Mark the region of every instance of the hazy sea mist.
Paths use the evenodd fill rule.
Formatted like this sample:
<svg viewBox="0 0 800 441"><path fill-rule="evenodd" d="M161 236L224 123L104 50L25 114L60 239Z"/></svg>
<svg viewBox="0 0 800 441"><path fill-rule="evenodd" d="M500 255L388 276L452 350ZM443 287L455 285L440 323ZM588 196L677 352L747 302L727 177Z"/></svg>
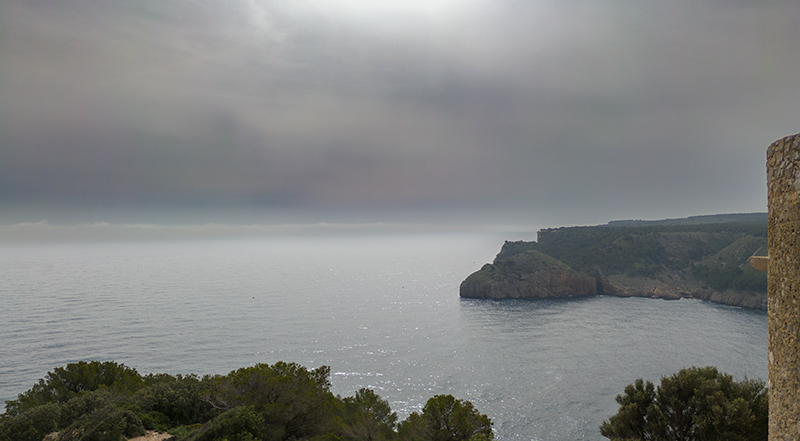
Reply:
<svg viewBox="0 0 800 441"><path fill-rule="evenodd" d="M471 401L494 421L498 440L603 440L597 426L618 410L613 398L638 377L655 381L684 367L714 365L738 378L766 378L767 314L690 300L668 301L631 298L592 297L552 301L484 301L459 299L457 286L468 275L493 259L503 242L496 234L435 234L276 236L232 239L0 244L0 400L11 400L55 367L79 360L114 360L135 368L141 372L220 374L256 363L295 361L311 368L330 364L334 394L351 395L360 387L373 388L403 417L417 409L432 395L448 393Z"/></svg>

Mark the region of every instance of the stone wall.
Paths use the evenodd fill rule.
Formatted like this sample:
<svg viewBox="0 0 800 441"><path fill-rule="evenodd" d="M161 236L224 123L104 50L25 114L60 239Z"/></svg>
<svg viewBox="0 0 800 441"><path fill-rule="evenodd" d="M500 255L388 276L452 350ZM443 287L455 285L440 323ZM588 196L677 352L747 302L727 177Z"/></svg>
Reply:
<svg viewBox="0 0 800 441"><path fill-rule="evenodd" d="M769 238L768 288L769 363L769 441L800 441L800 134L777 140L768 148L767 155Z"/></svg>

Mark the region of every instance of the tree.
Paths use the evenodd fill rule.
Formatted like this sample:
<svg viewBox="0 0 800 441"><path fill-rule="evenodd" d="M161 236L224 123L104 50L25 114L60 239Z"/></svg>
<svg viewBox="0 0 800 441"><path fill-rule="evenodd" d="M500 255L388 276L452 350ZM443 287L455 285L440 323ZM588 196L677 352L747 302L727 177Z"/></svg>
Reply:
<svg viewBox="0 0 800 441"><path fill-rule="evenodd" d="M152 375L145 378L153 384L138 391L132 399L133 404L137 406L141 413L141 417L146 428L155 430L164 431L171 427L201 423L212 419L221 411L213 409L210 403L205 400L210 392L213 382L211 378L200 379L193 375L185 376L178 375L177 377L163 376L157 382Z"/></svg>
<svg viewBox="0 0 800 441"><path fill-rule="evenodd" d="M112 404L84 415L60 432L58 441L121 441L146 434L142 422L134 412Z"/></svg>
<svg viewBox="0 0 800 441"><path fill-rule="evenodd" d="M254 411L263 416L265 439L277 439L306 438L322 434L331 422L334 408L335 398L329 390L330 384L329 380L330 368L325 365L311 371L296 363L277 362L273 365L259 364L231 372L228 376L219 378L216 393L212 400L217 408L230 409L240 406L251 406Z"/></svg>
<svg viewBox="0 0 800 441"><path fill-rule="evenodd" d="M39 441L56 430L60 441L118 441L144 434L146 429L169 431L185 441L397 441L401 438L408 441L490 441L493 437L489 418L475 410L471 403L443 395L430 398L421 413L413 413L396 432L397 416L386 401L369 389L360 389L353 397L339 398L330 393L330 367L324 366L310 370L296 363L277 362L273 365L261 364L233 371L225 376L174 376L166 374L152 374L142 377L133 369L111 362L80 362L57 368L12 403L13 411L0 415L0 441Z"/></svg>
<svg viewBox="0 0 800 441"><path fill-rule="evenodd" d="M470 402L456 399L451 395L437 395L428 400L424 407L421 415L415 412L410 415L400 426L399 431L401 439L408 441L424 440L429 441L466 441L476 435L482 435L489 439L493 439L493 433L491 429L492 423L487 416L479 413Z"/></svg>
<svg viewBox="0 0 800 441"><path fill-rule="evenodd" d="M766 440L768 429L768 397L764 382L759 380L734 381L731 376L720 372L715 367L692 367L662 379L657 389L651 382L640 379L625 388L624 395L617 395L616 400L620 405L619 412L601 425L601 435L615 441L747 441Z"/></svg>
<svg viewBox="0 0 800 441"><path fill-rule="evenodd" d="M392 412L388 402L382 399L370 389L362 388L352 397L346 397L342 400L344 408L343 417L346 428L345 433L359 441L372 441L389 439L393 438L395 424L397 420L397 414Z"/></svg>
<svg viewBox="0 0 800 441"><path fill-rule="evenodd" d="M195 433L188 438L192 441L213 441L217 440L238 441L253 441L262 439L263 421L262 416L253 410L252 406L240 406L222 413Z"/></svg>
<svg viewBox="0 0 800 441"><path fill-rule="evenodd" d="M56 403L50 403L26 411L13 418L4 418L0 417L0 441L41 441L48 433L58 430L61 414L61 407Z"/></svg>
<svg viewBox="0 0 800 441"><path fill-rule="evenodd" d="M136 370L114 362L81 361L76 363L70 363L63 367L58 367L48 374L29 390L19 395L17 400L9 400L6 404L6 413L13 416L31 408L51 402L64 403L84 392L93 391L101 387L107 387L119 392L134 392L144 385L144 381Z"/></svg>

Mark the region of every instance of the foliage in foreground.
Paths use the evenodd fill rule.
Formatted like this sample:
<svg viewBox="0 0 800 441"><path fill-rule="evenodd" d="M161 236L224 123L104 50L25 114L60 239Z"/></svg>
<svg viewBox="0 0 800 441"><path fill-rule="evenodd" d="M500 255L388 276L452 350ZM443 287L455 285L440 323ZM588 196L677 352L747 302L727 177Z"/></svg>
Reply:
<svg viewBox="0 0 800 441"><path fill-rule="evenodd" d="M619 412L601 425L601 434L614 441L747 441L766 440L768 435L768 397L764 382L759 380L734 381L731 376L720 372L715 367L692 367L661 379L661 384L656 389L652 382L639 379L626 387L623 395L617 395L616 400L620 405Z"/></svg>
<svg viewBox="0 0 800 441"><path fill-rule="evenodd" d="M351 397L334 396L330 391L330 369L325 366L310 370L296 363L261 364L233 371L225 376L175 376L164 374L141 376L133 369L117 363L92 361L73 363L49 373L28 391L7 402L5 414L0 416L0 441L40 441L51 432L59 432L59 441L119 441L145 433L145 429L171 433L176 441L252 441L265 440L366 441L487 441L493 439L490 419L476 410L471 403L446 395L438 395L428 400L421 413L413 413L400 424L386 401L369 389L361 389Z"/></svg>

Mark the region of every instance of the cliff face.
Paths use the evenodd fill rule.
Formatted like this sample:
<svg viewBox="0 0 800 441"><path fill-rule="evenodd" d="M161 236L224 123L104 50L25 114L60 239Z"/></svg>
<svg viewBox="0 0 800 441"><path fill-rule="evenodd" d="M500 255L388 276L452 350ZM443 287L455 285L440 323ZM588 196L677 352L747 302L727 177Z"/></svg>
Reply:
<svg viewBox="0 0 800 441"><path fill-rule="evenodd" d="M499 299L531 299L602 294L629 297L642 297L666 299L696 298L729 305L766 310L766 276L749 265L749 256L766 254L766 223L763 215L747 215L742 222L690 224L651 224L617 227L609 226L560 228L540 231L537 242L506 242L492 264L488 264L465 279L460 288L460 297Z"/></svg>
<svg viewBox="0 0 800 441"><path fill-rule="evenodd" d="M656 282L645 280L641 280L636 282L629 282L624 285L615 285L616 289L614 295L621 297L643 297L656 299L675 300L685 297L692 297L691 293L683 289L663 283Z"/></svg>
<svg viewBox="0 0 800 441"><path fill-rule="evenodd" d="M596 278L571 271L549 270L542 270L516 278L502 278L498 280L478 281L467 279L460 285L460 296L467 298L508 299L525 299L561 297L580 295L589 295L598 294Z"/></svg>
<svg viewBox="0 0 800 441"><path fill-rule="evenodd" d="M536 251L527 251L507 260L503 260L493 264L488 264L462 282L459 296L467 298L506 299L527 299L561 297L599 294L604 292L603 284L595 278L573 270L558 260Z"/></svg>
<svg viewBox="0 0 800 441"><path fill-rule="evenodd" d="M709 289L699 289L692 292L691 297L706 300L711 302L751 309L767 311L767 297L757 292L727 291L719 292Z"/></svg>

